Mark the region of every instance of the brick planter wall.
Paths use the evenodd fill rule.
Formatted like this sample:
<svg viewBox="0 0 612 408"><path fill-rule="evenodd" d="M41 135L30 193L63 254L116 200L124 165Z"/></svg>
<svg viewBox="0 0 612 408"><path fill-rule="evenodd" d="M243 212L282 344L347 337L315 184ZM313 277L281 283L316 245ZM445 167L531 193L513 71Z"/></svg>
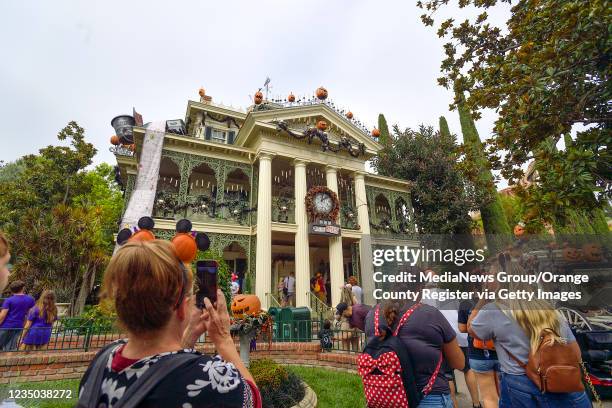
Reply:
<svg viewBox="0 0 612 408"><path fill-rule="evenodd" d="M0 384L23 382L81 378L97 351L90 351L74 350L76 351L58 352L4 353L0 354ZM257 350L251 353L251 359L270 358L284 365L297 365L313 367L317 367L356 372L356 353L329 352L321 353L319 343L311 343L273 343L268 351L268 344L262 343L257 343ZM211 354L215 351L212 344L207 343L197 349L206 354Z"/></svg>

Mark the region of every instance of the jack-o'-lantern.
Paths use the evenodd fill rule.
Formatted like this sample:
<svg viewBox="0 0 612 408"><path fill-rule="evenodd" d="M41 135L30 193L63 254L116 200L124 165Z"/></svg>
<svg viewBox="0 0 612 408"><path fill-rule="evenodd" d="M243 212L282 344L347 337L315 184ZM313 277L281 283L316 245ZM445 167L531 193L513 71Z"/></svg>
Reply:
<svg viewBox="0 0 612 408"><path fill-rule="evenodd" d="M319 120L316 125L317 129L322 130L320 131L325 131L327 128L327 122L323 120Z"/></svg>
<svg viewBox="0 0 612 408"><path fill-rule="evenodd" d="M120 141L118 136L116 135L112 135L110 139L110 143L116 146L120 144Z"/></svg>
<svg viewBox="0 0 612 408"><path fill-rule="evenodd" d="M257 91L255 94L254 99L254 103L257 105L261 104L263 101L263 94L261 91Z"/></svg>
<svg viewBox="0 0 612 408"><path fill-rule="evenodd" d="M198 92L198 93L200 97L204 97L205 95L205 89L201 87Z"/></svg>
<svg viewBox="0 0 612 408"><path fill-rule="evenodd" d="M520 237L524 235L525 233L525 225L522 223L518 223L514 228L513 232L516 237Z"/></svg>
<svg viewBox="0 0 612 408"><path fill-rule="evenodd" d="M602 261L603 257L602 247L596 243L588 243L582 246L582 253L583 257L586 261L593 262L598 262Z"/></svg>
<svg viewBox="0 0 612 408"><path fill-rule="evenodd" d="M261 303L259 299L256 295L251 295L239 294L234 297L231 305L231 309L233 316L238 318L243 317L246 315L255 315L261 311Z"/></svg>
<svg viewBox="0 0 612 408"><path fill-rule="evenodd" d="M562 251L564 260L571 262L576 262L581 260L582 258L582 254L580 250L576 248L570 246L566 246Z"/></svg>
<svg viewBox="0 0 612 408"><path fill-rule="evenodd" d="M294 94L292 93L290 93L287 98L288 101L291 102L295 102L296 99Z"/></svg>
<svg viewBox="0 0 612 408"><path fill-rule="evenodd" d="M317 87L316 94L317 98L321 100L325 100L328 96L328 92L327 89L323 87L319 87L318 89Z"/></svg>
<svg viewBox="0 0 612 408"><path fill-rule="evenodd" d="M376 138L380 137L380 130L376 128L374 128L371 133L372 137Z"/></svg>
<svg viewBox="0 0 612 408"><path fill-rule="evenodd" d="M352 119L353 117L353 113L350 111L349 110L346 114L346 116L348 119Z"/></svg>

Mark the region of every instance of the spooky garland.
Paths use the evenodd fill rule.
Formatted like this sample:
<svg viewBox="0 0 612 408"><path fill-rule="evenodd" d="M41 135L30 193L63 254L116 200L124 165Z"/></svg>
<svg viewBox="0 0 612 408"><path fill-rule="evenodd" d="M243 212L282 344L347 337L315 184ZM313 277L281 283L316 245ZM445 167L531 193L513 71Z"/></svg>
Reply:
<svg viewBox="0 0 612 408"><path fill-rule="evenodd" d="M220 123L227 122L228 127L229 127L230 123L232 123L238 128L240 128L239 124L236 122L235 118L229 116L225 116L220 118L216 117L208 112L205 112L204 115L203 124L207 123L206 122L206 119L209 118L215 121Z"/></svg>
<svg viewBox="0 0 612 408"><path fill-rule="evenodd" d="M315 186L308 191L305 198L305 204L309 220L314 221L323 219L335 222L337 220L340 208L339 200L337 194L326 186ZM318 193L326 193L331 197L333 205L332 210L328 213L318 213L314 205L314 199Z"/></svg>
<svg viewBox="0 0 612 408"><path fill-rule="evenodd" d="M297 133L291 130L285 121L275 122L279 131L283 131L296 139L300 140L308 137L308 144L312 144L312 141L315 137L319 139L321 143L321 151L330 151L336 153L343 149L347 151L351 156L356 158L360 155L364 155L366 151L364 143L357 143L357 147L354 147L351 141L345 136L341 136L337 147L332 146L329 141L329 138L326 132L315 127L308 128L301 133Z"/></svg>
<svg viewBox="0 0 612 408"><path fill-rule="evenodd" d="M156 204L156 210L161 212L165 218L169 214L175 214L190 208L195 213L205 214L212 218L226 218L219 216L219 210L223 208L228 208L230 217L238 219L239 224L244 222L244 218L251 212L256 211L256 207L250 208L245 200L239 199L227 200L221 203L217 203L213 198L207 195L200 195L196 197L194 201L181 204L178 203L178 198L175 194L162 191L157 193Z"/></svg>

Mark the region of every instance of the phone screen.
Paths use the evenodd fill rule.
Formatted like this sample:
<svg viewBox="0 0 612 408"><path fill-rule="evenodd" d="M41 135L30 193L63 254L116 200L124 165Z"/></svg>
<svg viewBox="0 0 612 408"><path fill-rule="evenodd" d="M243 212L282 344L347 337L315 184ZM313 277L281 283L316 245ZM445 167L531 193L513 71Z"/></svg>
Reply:
<svg viewBox="0 0 612 408"><path fill-rule="evenodd" d="M218 265L216 261L212 260L203 260L201 261L197 261L196 266L197 287L196 302L197 307L204 308L204 298L208 298L214 305L217 300L217 277Z"/></svg>

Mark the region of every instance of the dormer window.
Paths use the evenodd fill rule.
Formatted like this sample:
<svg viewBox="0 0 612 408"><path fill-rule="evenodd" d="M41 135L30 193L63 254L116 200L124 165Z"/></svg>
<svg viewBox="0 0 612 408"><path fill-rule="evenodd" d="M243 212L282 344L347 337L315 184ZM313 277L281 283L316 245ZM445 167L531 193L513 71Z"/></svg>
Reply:
<svg viewBox="0 0 612 408"><path fill-rule="evenodd" d="M219 143L228 144L233 144L234 140L235 132L230 130L224 130L212 127L206 126L205 139L208 141Z"/></svg>

